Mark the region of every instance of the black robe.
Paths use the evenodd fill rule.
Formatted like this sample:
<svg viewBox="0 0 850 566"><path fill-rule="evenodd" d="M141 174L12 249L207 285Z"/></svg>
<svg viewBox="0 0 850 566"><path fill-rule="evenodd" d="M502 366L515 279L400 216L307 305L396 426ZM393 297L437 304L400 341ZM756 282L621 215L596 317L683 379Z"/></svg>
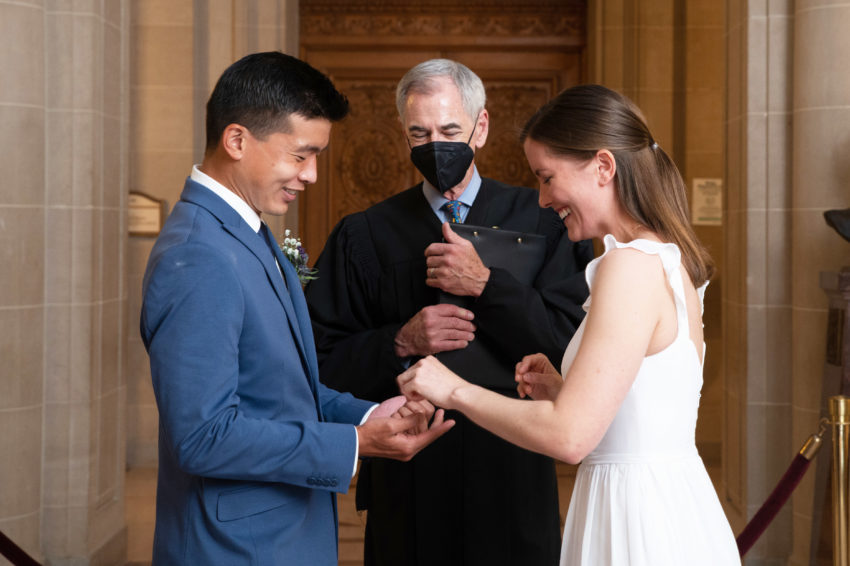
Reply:
<svg viewBox="0 0 850 566"><path fill-rule="evenodd" d="M560 533L555 463L549 458L516 447L482 429L458 413L449 412L458 421L456 427L407 463L381 459L364 460L359 476L356 496L358 508L368 508L365 549L366 566L549 565L558 563ZM422 308L438 302L438 290L426 286L425 247L442 239L440 223L418 185L362 211L345 217L334 229L316 264L319 277L305 288L318 350L321 380L330 387L378 402L398 394L395 379L406 367L393 351L393 338L402 326ZM568 240L562 221L551 209L539 209L537 191L484 179L465 223L546 235L546 259L532 287L520 283L504 269L494 268L482 294L468 305L475 315L476 340L485 340L505 359L505 369L495 390L515 398L514 366L524 355L543 351L558 368L566 346L584 315L581 307L588 294L583 271L593 252L590 241L574 244ZM475 384L478 375L461 376Z"/></svg>

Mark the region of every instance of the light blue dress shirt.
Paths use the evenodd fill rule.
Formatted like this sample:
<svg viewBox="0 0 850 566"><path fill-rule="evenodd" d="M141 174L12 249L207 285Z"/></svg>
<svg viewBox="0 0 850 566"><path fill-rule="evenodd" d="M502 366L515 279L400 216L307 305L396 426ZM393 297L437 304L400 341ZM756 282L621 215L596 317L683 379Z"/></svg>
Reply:
<svg viewBox="0 0 850 566"><path fill-rule="evenodd" d="M451 220L446 210L442 208L448 201L441 193L426 180L423 183L423 193L429 204L437 217L441 223ZM472 206L481 186L481 178L477 170L477 167L473 166L473 176L466 188L460 196L459 200L461 204L460 211L461 220L465 223L470 207Z"/></svg>

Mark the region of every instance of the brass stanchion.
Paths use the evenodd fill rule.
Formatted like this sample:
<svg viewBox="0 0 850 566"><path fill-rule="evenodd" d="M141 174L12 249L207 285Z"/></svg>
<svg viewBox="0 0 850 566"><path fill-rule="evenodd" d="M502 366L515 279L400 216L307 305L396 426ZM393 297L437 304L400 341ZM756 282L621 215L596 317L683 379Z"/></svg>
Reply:
<svg viewBox="0 0 850 566"><path fill-rule="evenodd" d="M848 548L848 499L848 464L850 432L850 398L843 396L834 396L829 398L829 407L833 436L833 471L832 478L834 539L833 544L833 565L838 566L850 566L850 548Z"/></svg>

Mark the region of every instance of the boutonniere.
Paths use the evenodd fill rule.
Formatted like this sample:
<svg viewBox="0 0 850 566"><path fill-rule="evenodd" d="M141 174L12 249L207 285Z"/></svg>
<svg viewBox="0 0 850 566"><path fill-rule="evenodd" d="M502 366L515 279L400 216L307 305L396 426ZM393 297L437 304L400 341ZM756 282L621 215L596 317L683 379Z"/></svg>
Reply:
<svg viewBox="0 0 850 566"><path fill-rule="evenodd" d="M299 238L291 234L291 230L286 229L284 233L284 239L280 246L281 250L294 267L301 283L303 285L312 280L317 279L318 270L314 268L310 268L307 263L309 257Z"/></svg>

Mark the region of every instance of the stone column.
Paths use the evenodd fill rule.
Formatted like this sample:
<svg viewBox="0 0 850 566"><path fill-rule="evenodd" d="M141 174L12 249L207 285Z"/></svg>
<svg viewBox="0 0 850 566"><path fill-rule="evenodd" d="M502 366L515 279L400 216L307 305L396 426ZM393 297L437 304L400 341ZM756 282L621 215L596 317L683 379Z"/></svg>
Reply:
<svg viewBox="0 0 850 566"><path fill-rule="evenodd" d="M41 546L49 564L116 564L123 560L126 544L123 501L125 442L124 320L126 316L125 262L128 129L129 4L128 0L76 4L46 3L44 15L45 107L45 159L42 165L45 203L44 244L45 269L44 430Z"/></svg>
<svg viewBox="0 0 850 566"><path fill-rule="evenodd" d="M123 325L126 299L124 274L127 126L127 1L65 4L37 1L0 1L0 66L5 74L0 84L0 116L5 124L0 149L0 252L3 266L0 277L0 436L0 527L36 558L52 564L117 564L124 557L123 510L124 431Z"/></svg>
<svg viewBox="0 0 850 566"><path fill-rule="evenodd" d="M800 439L810 432L820 413L821 397L821 376L824 371L827 347L828 298L819 288L820 272L836 272L850 263L850 245L824 223L824 210L850 208L850 100L850 66L846 63L850 55L850 3L825 0L805 0L794 3L793 98L793 141L792 188L789 205L792 224L789 251L791 282L791 338L789 342L793 361L793 436ZM800 564L808 563L812 514L812 490L809 483L794 498L794 545L792 560Z"/></svg>
<svg viewBox="0 0 850 566"><path fill-rule="evenodd" d="M789 253L791 223L789 211L792 131L790 125L792 70L790 63L793 36L791 7L787 4L728 0L727 5L727 144L726 254L724 297L724 328L726 411L724 447L725 498L733 530L738 534L762 504L807 436L795 440L791 428L791 394L792 378L790 282L791 268ZM784 564L791 550L791 508L787 505L747 556L747 564Z"/></svg>
<svg viewBox="0 0 850 566"><path fill-rule="evenodd" d="M0 141L0 277L0 428L0 529L28 552L40 558L42 439L42 421L44 416L45 222L45 168L46 154L45 129L45 13L41 2L33 1L0 2L0 69L4 70L0 84L0 120L4 132Z"/></svg>

